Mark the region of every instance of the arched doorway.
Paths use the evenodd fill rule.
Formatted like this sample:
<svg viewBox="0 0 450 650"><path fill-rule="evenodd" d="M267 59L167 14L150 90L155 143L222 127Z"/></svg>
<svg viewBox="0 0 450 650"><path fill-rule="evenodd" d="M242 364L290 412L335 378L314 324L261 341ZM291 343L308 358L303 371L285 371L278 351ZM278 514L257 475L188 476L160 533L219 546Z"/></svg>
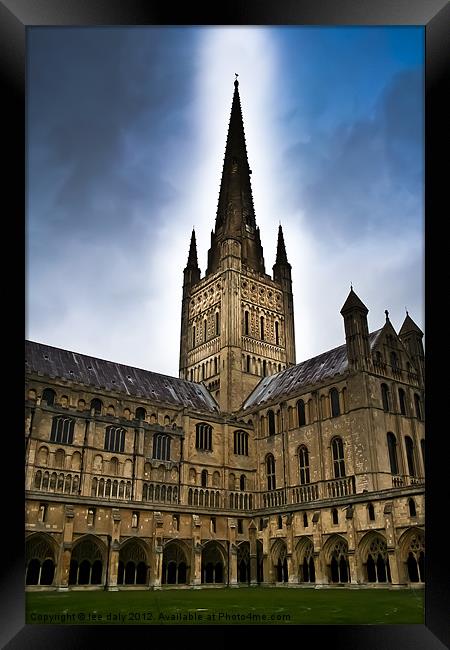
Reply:
<svg viewBox="0 0 450 650"><path fill-rule="evenodd" d="M334 534L326 543L324 547L324 552L327 569L329 583L348 583L350 580L350 571L348 559L348 545L346 540L340 536Z"/></svg>
<svg viewBox="0 0 450 650"><path fill-rule="evenodd" d="M53 584L55 569L55 563L54 544L46 535L36 534L29 537L26 541L26 548L25 552L26 560L26 568L25 585L34 585L49 586Z"/></svg>
<svg viewBox="0 0 450 650"><path fill-rule="evenodd" d="M296 548L298 569L298 579L299 583L315 583L315 573L314 550L313 543L309 537L300 538Z"/></svg>
<svg viewBox="0 0 450 650"><path fill-rule="evenodd" d="M278 539L274 544L272 548L272 559L274 567L275 577L276 582L283 583L287 583L288 581L287 547L285 541Z"/></svg>
<svg viewBox="0 0 450 650"><path fill-rule="evenodd" d="M119 552L118 584L125 585L144 585L148 584L148 557L147 550L144 548L143 543L135 539L125 541Z"/></svg>
<svg viewBox="0 0 450 650"><path fill-rule="evenodd" d="M362 560L365 576L365 580L369 583L384 583L391 582L391 575L386 541L384 537L377 533L369 533L361 540L360 547L360 555Z"/></svg>
<svg viewBox="0 0 450 650"><path fill-rule="evenodd" d="M71 558L69 576L69 585L101 585L104 581L103 575L105 551L103 543L96 538L90 536L83 538L75 543L72 551Z"/></svg>
<svg viewBox="0 0 450 650"><path fill-rule="evenodd" d="M407 531L398 542L401 549L403 563L406 580L411 583L425 582L425 540L423 530L415 528Z"/></svg>
<svg viewBox="0 0 450 650"><path fill-rule="evenodd" d="M238 547L237 558L237 564L238 582L250 584L250 547L249 542L241 542Z"/></svg>
<svg viewBox="0 0 450 650"><path fill-rule="evenodd" d="M185 552L184 545L177 541L170 541L165 546L163 552L162 575L162 584L186 584L188 581L188 574L187 553Z"/></svg>
<svg viewBox="0 0 450 650"><path fill-rule="evenodd" d="M202 552L202 583L207 584L216 583L224 583L225 579L225 559L223 549L217 542L213 541L206 544Z"/></svg>

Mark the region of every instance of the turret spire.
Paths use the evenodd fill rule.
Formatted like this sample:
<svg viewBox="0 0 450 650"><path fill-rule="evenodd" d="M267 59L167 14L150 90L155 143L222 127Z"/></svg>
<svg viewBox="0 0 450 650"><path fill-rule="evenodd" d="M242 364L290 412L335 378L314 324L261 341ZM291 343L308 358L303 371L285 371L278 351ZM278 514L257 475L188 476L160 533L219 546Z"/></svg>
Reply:
<svg viewBox="0 0 450 650"><path fill-rule="evenodd" d="M277 250L276 260L275 264L284 264L288 263L285 245L282 227L280 222L278 233L278 237Z"/></svg>
<svg viewBox="0 0 450 650"><path fill-rule="evenodd" d="M194 269L198 269L198 263L196 243L195 231L193 227L192 233L189 252L187 266L186 268Z"/></svg>
<svg viewBox="0 0 450 650"><path fill-rule="evenodd" d="M211 238L211 246L208 256L207 276L218 269L220 258L220 243L226 239L235 239L241 243L241 258L243 264L260 273L265 273L263 252L256 223L250 178L251 172L248 161L239 91L239 83L236 75L223 167L215 225L215 229Z"/></svg>

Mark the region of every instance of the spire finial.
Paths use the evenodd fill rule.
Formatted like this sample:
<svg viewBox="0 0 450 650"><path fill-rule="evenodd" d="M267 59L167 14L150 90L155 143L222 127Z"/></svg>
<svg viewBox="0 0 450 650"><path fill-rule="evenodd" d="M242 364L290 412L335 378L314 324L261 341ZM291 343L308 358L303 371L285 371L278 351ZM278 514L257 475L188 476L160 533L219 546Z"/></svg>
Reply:
<svg viewBox="0 0 450 650"><path fill-rule="evenodd" d="M352 280L350 283L350 290L353 291Z"/></svg>
<svg viewBox="0 0 450 650"><path fill-rule="evenodd" d="M238 79L238 75L239 77L238 73L235 73L235 79L234 84L236 88L239 84Z"/></svg>
<svg viewBox="0 0 450 650"><path fill-rule="evenodd" d="M389 312L386 308L385 312L386 318L386 322L389 318Z"/></svg>
<svg viewBox="0 0 450 650"><path fill-rule="evenodd" d="M406 305L405 307L406 315L408 316L409 315Z"/></svg>

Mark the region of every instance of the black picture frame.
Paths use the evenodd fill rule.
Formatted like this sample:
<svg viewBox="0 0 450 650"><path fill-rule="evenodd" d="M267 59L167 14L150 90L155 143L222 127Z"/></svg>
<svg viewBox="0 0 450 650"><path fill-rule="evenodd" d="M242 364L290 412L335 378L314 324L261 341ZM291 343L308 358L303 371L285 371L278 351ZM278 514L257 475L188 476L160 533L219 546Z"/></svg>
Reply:
<svg viewBox="0 0 450 650"><path fill-rule="evenodd" d="M206 7L189 3L179 6L139 0L0 0L0 62L4 121L3 140L6 171L3 176L3 259L7 262L4 270L3 321L11 328L4 338L4 371L8 379L8 387L4 394L3 469L4 506L2 532L4 553L0 569L1 616L0 621L0 643L6 648L86 648L105 643L105 635L112 633L117 644L141 641L149 646L161 641L166 643L201 646L206 643L226 645L236 643L237 633L234 627L212 628L197 626L186 631L182 628L79 626L25 626L23 489L23 448L20 442L23 378L19 365L22 361L25 315L23 295L25 260L24 240L25 215L25 85L26 29L31 26L156 25L421 25L425 27L426 61L425 84L425 215L425 272L427 339L431 342L427 362L427 428L433 436L427 453L426 522L426 592L425 625L359 626L304 626L300 631L296 628L239 628L255 642L266 639L286 643L313 643L319 648L331 643L334 648L411 648L437 650L450 642L449 589L445 573L447 552L443 509L446 505L444 480L445 472L443 446L447 428L441 426L435 413L445 408L445 397L435 378L443 361L440 348L438 359L432 341L445 340L445 322L432 314L445 306L445 297L435 287L444 270L443 263L446 259L445 238L440 236L440 223L447 218L444 187L449 184L445 176L445 133L450 112L444 89L446 72L448 80L450 7L446 0L280 0L236 0Z"/></svg>

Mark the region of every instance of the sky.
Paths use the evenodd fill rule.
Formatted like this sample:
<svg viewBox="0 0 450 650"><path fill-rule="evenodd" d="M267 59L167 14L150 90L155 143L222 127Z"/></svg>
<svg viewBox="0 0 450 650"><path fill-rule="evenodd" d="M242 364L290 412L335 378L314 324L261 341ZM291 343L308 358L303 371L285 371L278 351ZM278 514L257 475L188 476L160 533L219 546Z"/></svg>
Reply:
<svg viewBox="0 0 450 650"><path fill-rule="evenodd" d="M26 336L30 340L178 377L183 269L186 265L192 226L196 232L199 264L203 278L216 210L236 72L238 76L257 224L260 228L267 274L273 273L278 225L283 225L288 258L292 266L297 363L345 343L341 309L351 285L369 309L369 331L374 331L385 323L384 309L398 332L407 312L424 331L424 31L422 27L243 27L28 28L27 78Z"/></svg>

